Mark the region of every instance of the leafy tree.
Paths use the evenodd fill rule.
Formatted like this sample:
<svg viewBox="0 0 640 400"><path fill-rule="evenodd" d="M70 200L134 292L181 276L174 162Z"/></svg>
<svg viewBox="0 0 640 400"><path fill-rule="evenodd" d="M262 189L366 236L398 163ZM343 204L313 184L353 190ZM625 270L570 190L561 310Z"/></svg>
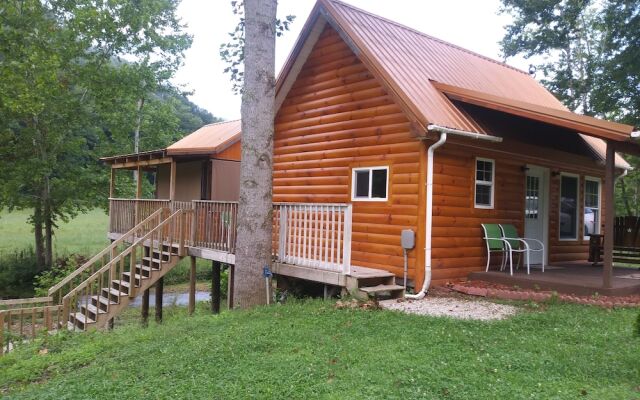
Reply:
<svg viewBox="0 0 640 400"><path fill-rule="evenodd" d="M501 44L504 57L521 55L532 60L534 69L542 73L542 83L562 100L571 110L636 126L640 125L640 58L637 53L640 46L640 3L634 0L502 0L502 11L514 17ZM635 170L617 182L617 211L630 215L639 215L638 202L640 198L640 161L639 157L625 156Z"/></svg>
<svg viewBox="0 0 640 400"><path fill-rule="evenodd" d="M106 192L106 177L96 158L124 142L134 128L136 119L128 118L131 106L169 86L167 82L181 62L184 50L192 43L176 15L177 2L170 0L147 0L143 2L122 0L5 0L0 7L0 160L3 172L0 178L0 207L34 210L30 219L34 227L35 247L38 264L50 267L53 263L52 236L58 219L64 220L94 206Z"/></svg>

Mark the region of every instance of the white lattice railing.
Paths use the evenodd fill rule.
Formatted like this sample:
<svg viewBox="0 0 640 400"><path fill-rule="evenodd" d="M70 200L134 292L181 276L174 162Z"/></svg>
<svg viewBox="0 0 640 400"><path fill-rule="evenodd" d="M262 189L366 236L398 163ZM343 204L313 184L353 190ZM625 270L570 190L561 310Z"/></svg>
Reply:
<svg viewBox="0 0 640 400"><path fill-rule="evenodd" d="M327 270L342 272L346 274L350 273L351 255L352 205L348 204L279 203L274 205L274 235L275 253L277 260L286 263Z"/></svg>

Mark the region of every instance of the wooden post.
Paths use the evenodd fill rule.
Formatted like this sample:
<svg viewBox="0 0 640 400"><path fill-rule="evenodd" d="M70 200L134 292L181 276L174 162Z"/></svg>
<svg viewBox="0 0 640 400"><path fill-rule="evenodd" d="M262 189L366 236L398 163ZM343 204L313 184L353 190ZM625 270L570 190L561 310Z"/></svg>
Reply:
<svg viewBox="0 0 640 400"><path fill-rule="evenodd" d="M155 319L157 323L162 322L163 292L163 282L164 278L162 277L156 282L155 289Z"/></svg>
<svg viewBox="0 0 640 400"><path fill-rule="evenodd" d="M138 199L142 198L142 178L141 171L142 173L141 166L139 165L137 166L136 189L136 198Z"/></svg>
<svg viewBox="0 0 640 400"><path fill-rule="evenodd" d="M147 289L143 291L141 311L142 323L145 327L148 323L149 309L149 302L150 294L149 289Z"/></svg>
<svg viewBox="0 0 640 400"><path fill-rule="evenodd" d="M116 170L115 168L111 168L110 175L110 182L109 197L112 198L114 197L115 191L115 184L116 174Z"/></svg>
<svg viewBox="0 0 640 400"><path fill-rule="evenodd" d="M235 272L234 274L235 266L233 265L229 265L228 268L228 309L233 309L234 305L234 299L233 295L234 291L234 286Z"/></svg>
<svg viewBox="0 0 640 400"><path fill-rule="evenodd" d="M190 273L189 292L189 296L188 311L189 315L193 315L195 308L195 302L196 280L196 259L193 255L190 258Z"/></svg>
<svg viewBox="0 0 640 400"><path fill-rule="evenodd" d="M172 160L170 166L170 179L169 196L169 200L175 200L176 175L176 162Z"/></svg>
<svg viewBox="0 0 640 400"><path fill-rule="evenodd" d="M212 261L212 276L211 299L211 310L213 314L220 314L221 286L221 263L218 261Z"/></svg>
<svg viewBox="0 0 640 400"><path fill-rule="evenodd" d="M607 146L606 157L604 194L605 206L605 227L604 246L603 269L603 288L612 288L613 259L614 237L614 222L615 216L614 193L614 188L615 150L614 145L611 141L607 141Z"/></svg>
<svg viewBox="0 0 640 400"><path fill-rule="evenodd" d="M5 329L4 325L4 321L5 313L1 311L0 312L0 356L2 356L4 352L4 345L5 347L4 340L4 329Z"/></svg>

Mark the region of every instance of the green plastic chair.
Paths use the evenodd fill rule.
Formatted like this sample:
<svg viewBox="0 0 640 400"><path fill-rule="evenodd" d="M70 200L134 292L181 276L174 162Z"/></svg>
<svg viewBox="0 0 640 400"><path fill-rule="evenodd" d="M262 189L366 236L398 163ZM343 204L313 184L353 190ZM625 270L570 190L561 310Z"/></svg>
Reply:
<svg viewBox="0 0 640 400"><path fill-rule="evenodd" d="M510 242L503 238L502 232L498 224L481 224L484 232L484 238L487 249L487 258L486 271L489 272L491 253L495 253L499 252L502 256L500 270L504 270L507 260L510 262L510 266L511 274L513 274L512 262L511 257L506 256L511 254L510 252L511 247Z"/></svg>
<svg viewBox="0 0 640 400"><path fill-rule="evenodd" d="M511 224L500 224L499 227L501 231L501 236L508 241L510 246L509 257L512 258L514 252L516 253L525 254L526 258L527 274L530 274L530 256L531 252L542 252L542 272L544 272L545 249L543 243L536 239L520 237L515 226ZM519 259L517 265L518 267L522 259Z"/></svg>

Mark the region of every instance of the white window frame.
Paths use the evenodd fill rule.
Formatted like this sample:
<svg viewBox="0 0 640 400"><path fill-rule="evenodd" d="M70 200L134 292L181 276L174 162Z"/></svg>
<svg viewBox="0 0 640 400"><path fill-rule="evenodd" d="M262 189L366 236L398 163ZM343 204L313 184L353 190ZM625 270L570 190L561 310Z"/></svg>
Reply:
<svg viewBox="0 0 640 400"><path fill-rule="evenodd" d="M373 166L371 167L362 167L352 168L351 183L351 200L354 201L379 202L384 202L388 201L389 195L389 166ZM385 192L386 196L383 198L372 198L372 170L386 170L386 185ZM369 180L368 197L356 197L356 172L368 171L369 175Z"/></svg>
<svg viewBox="0 0 640 400"><path fill-rule="evenodd" d="M474 174L474 204L475 208L484 209L494 209L495 182L495 172L496 168L494 159L482 158L478 157L475 159ZM489 162L492 166L492 173L491 182L478 180L477 177L478 167L478 161ZM477 198L476 194L478 185L489 186L490 188L490 205L482 204L477 204Z"/></svg>
<svg viewBox="0 0 640 400"><path fill-rule="evenodd" d="M598 214L598 218L597 222L595 226L596 230L596 234L601 234L601 220L602 206L601 208L602 202L602 181L600 178L588 176L585 176L584 179L585 183L584 187L583 204L583 213L582 211L583 219L583 225L584 223L584 218L586 206L586 189L587 185L585 184L589 181L598 183L598 202L597 206ZM584 236L584 239L588 240L590 236Z"/></svg>
<svg viewBox="0 0 640 400"><path fill-rule="evenodd" d="M580 207L581 201L580 192L580 184L581 182L580 175L571 173L561 172L560 177L558 197L558 241L577 241L580 236L580 229L581 212ZM560 222L561 214L561 206L562 178L563 176L575 178L577 179L576 202L576 236L572 238L561 238L561 220ZM581 213L584 214L584 208Z"/></svg>

